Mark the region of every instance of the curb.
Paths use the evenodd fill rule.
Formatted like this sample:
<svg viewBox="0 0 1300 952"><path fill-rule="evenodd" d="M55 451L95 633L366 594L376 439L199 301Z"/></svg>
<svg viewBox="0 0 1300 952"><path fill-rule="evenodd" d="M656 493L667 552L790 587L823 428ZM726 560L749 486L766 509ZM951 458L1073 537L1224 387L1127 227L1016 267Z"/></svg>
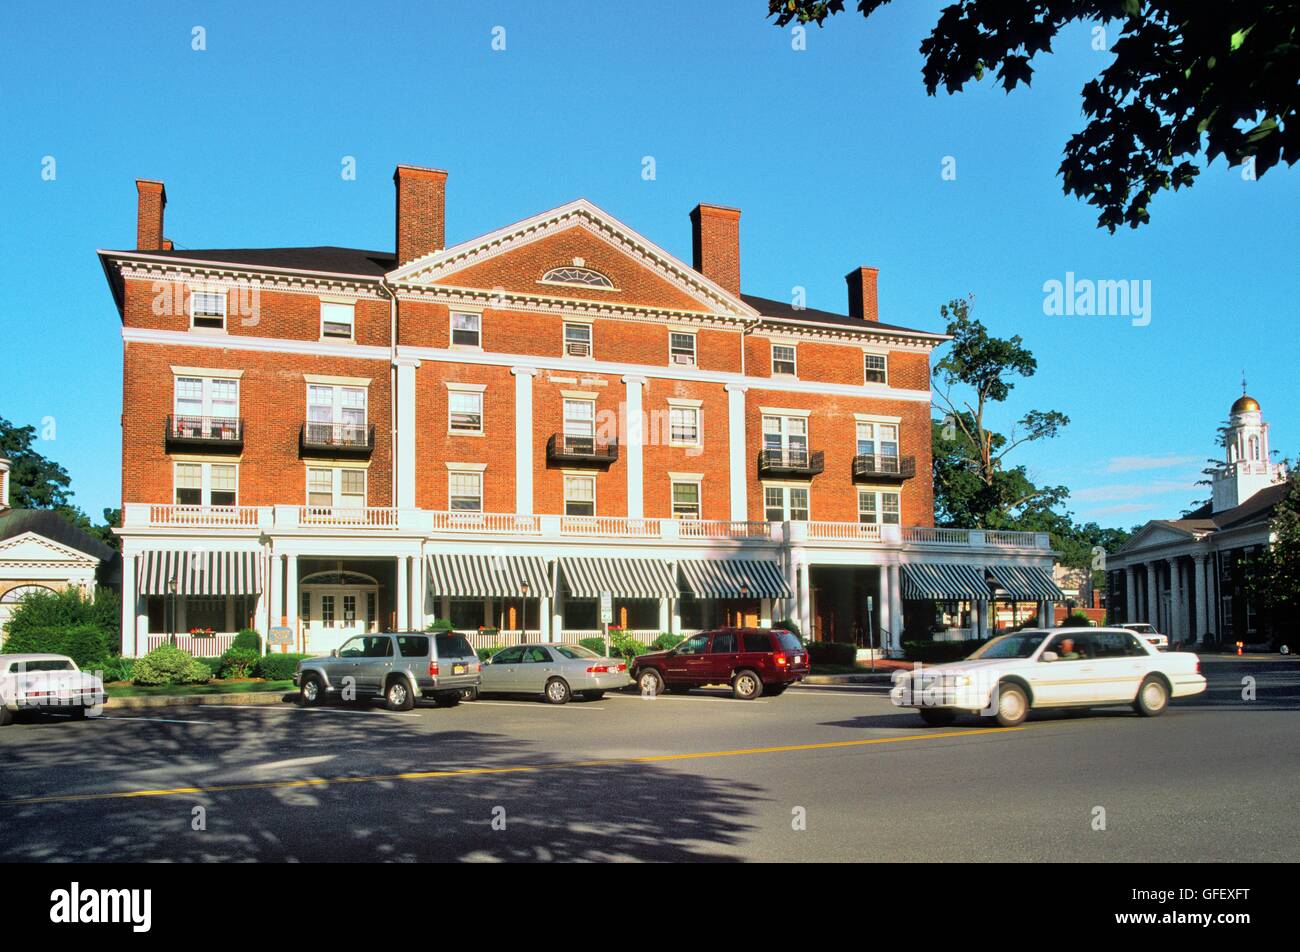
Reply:
<svg viewBox="0 0 1300 952"><path fill-rule="evenodd" d="M801 683L815 685L885 684L892 684L892 673L882 673L873 674L835 675L810 675L804 678Z"/></svg>
<svg viewBox="0 0 1300 952"><path fill-rule="evenodd" d="M267 691L268 692L224 694L188 694L180 695L111 697L107 698L104 705L105 709L139 709L195 706L209 704L248 706L261 706L285 703L290 703L298 696L294 693Z"/></svg>

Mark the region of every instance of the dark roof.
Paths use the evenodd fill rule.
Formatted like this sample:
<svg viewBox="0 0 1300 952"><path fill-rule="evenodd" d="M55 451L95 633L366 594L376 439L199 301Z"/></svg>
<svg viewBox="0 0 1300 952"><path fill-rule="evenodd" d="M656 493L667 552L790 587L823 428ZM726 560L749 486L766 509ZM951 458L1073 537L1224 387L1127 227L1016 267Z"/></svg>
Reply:
<svg viewBox="0 0 1300 952"><path fill-rule="evenodd" d="M153 256L214 263L245 265L256 267L372 277L380 277L395 267L395 255L390 252L345 248L333 246L316 246L291 248L205 249L189 249L153 250L143 253ZM142 252L123 251L107 253L137 254Z"/></svg>
<svg viewBox="0 0 1300 952"><path fill-rule="evenodd" d="M1208 503L1179 520L1167 520L1166 524L1190 531L1217 531L1271 518L1273 511L1292 487L1289 480L1258 491L1238 506L1213 514Z"/></svg>
<svg viewBox="0 0 1300 952"><path fill-rule="evenodd" d="M892 331L941 337L947 337L943 334L874 321L810 308L796 308L791 303L741 293L741 299L764 316L780 320L799 321L849 327L856 329Z"/></svg>
<svg viewBox="0 0 1300 952"><path fill-rule="evenodd" d="M81 551L104 562L110 561L117 555L113 549L76 526L59 513L51 510L27 509L6 509L0 512L0 541L18 536L27 532L32 532L52 541Z"/></svg>

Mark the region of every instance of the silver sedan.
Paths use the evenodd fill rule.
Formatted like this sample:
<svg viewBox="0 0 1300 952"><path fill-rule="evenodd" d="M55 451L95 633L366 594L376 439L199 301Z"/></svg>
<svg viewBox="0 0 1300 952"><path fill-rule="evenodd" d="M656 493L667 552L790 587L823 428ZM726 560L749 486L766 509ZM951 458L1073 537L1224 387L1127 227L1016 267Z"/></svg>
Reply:
<svg viewBox="0 0 1300 952"><path fill-rule="evenodd" d="M574 645L549 644L545 645L523 645L504 648L484 662L480 693L523 694L541 695L550 704L564 704L576 694L588 700L598 700L606 691L622 688L632 683L624 660L601 656L585 648Z"/></svg>

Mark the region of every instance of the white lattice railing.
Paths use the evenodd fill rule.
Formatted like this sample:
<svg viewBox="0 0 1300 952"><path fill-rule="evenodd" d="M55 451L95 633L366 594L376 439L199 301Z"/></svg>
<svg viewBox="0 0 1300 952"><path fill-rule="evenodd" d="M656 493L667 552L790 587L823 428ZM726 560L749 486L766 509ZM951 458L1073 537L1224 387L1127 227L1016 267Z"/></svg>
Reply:
<svg viewBox="0 0 1300 952"><path fill-rule="evenodd" d="M881 527L875 524L817 521L811 521L806 524L809 539L826 540L856 540L870 542L879 542L881 538Z"/></svg>
<svg viewBox="0 0 1300 952"><path fill-rule="evenodd" d="M927 544L970 545L970 531L963 529L920 527L908 527L903 529L902 536L904 542Z"/></svg>
<svg viewBox="0 0 1300 952"><path fill-rule="evenodd" d="M540 521L539 516L502 513L450 512L431 512L433 531L467 533L540 534Z"/></svg>
<svg viewBox="0 0 1300 952"><path fill-rule="evenodd" d="M984 534L986 544L991 546L1004 547L1036 547L1037 534L1031 531L986 530Z"/></svg>
<svg viewBox="0 0 1300 952"><path fill-rule="evenodd" d="M771 538L771 524L767 522L722 520L679 520L677 524L680 537L687 539L730 539Z"/></svg>
<svg viewBox="0 0 1300 952"><path fill-rule="evenodd" d="M151 505L149 509L149 525L164 527L239 527L256 528L259 523L259 509L255 507L222 506L162 505Z"/></svg>
<svg viewBox="0 0 1300 952"><path fill-rule="evenodd" d="M373 528L396 529L398 525L398 510L390 507L360 507L356 508L303 506L299 508L299 526L338 528Z"/></svg>
<svg viewBox="0 0 1300 952"><path fill-rule="evenodd" d="M624 517L586 516L563 516L560 522L560 532L565 535L640 538L660 538L660 519L635 519Z"/></svg>

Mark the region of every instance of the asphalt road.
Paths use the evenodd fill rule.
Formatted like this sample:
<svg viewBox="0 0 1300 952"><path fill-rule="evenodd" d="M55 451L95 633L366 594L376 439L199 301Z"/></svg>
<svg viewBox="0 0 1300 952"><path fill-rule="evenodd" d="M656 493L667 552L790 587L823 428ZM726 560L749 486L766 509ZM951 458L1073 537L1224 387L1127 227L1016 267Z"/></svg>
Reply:
<svg viewBox="0 0 1300 952"><path fill-rule="evenodd" d="M1147 720L1121 708L1082 714L1041 714L1016 731L992 730L975 718L944 729L924 728L914 713L893 709L881 689L806 687L747 704L711 691L646 700L630 694L554 707L531 701L496 699L394 715L381 709L205 706L120 713L79 723L49 717L0 729L0 859L7 861L473 860L814 861L1296 861L1300 855L1295 793L1300 787L1300 662L1207 662L1211 691ZM1243 678L1255 678L1255 700L1242 700Z"/></svg>

